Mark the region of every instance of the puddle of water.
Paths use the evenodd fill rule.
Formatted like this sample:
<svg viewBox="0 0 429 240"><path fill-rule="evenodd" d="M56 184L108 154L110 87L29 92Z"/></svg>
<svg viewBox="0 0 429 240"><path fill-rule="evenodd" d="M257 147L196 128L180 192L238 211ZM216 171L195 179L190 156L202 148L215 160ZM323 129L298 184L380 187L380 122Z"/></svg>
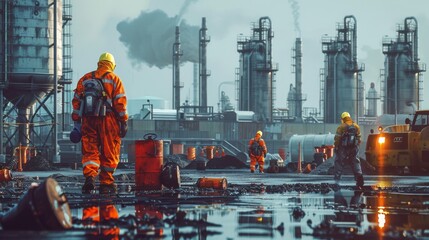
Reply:
<svg viewBox="0 0 429 240"><path fill-rule="evenodd" d="M234 191L219 192L210 190L201 191L191 187L183 187L182 191L148 195L135 195L126 184L120 187L121 196L111 198L89 197L70 193L69 201L73 218L73 229L61 233L48 231L41 234L39 239L55 239L59 236L65 238L80 239L97 238L102 235L114 239L327 239L379 238L389 236L389 239L415 238L420 239L429 238L429 194L408 193L378 193L374 191L365 193L348 190L330 191L326 193L301 193L297 191L288 191L281 193L267 193L259 189L238 194ZM0 239L35 237L34 233L23 231L0 231ZM2 199L2 213L10 209L13 199L9 202Z"/></svg>
<svg viewBox="0 0 429 240"><path fill-rule="evenodd" d="M249 194L240 196L233 200L213 202L207 205L208 196L177 196L178 199L166 201L161 198L160 202L153 202L149 204L141 203L134 205L123 205L113 204L106 207L94 207L99 211L99 217L106 216L116 216L121 220L114 225L123 225L116 228L107 229L118 236L148 237L174 239L323 239L328 237L341 239L345 237L350 238L358 236L377 236L388 235L393 238L402 239L406 237L429 237L429 211L426 203L429 199L429 195L386 194L366 196L360 192L346 191L341 190L323 195L311 193L303 193L292 192L284 194ZM78 219L85 219L87 208L78 208L72 210L74 216ZM115 209L117 213L101 213L104 209ZM99 227L96 232L103 234L103 228ZM136 223L132 223L131 216L135 216ZM77 229L84 227L80 224Z"/></svg>

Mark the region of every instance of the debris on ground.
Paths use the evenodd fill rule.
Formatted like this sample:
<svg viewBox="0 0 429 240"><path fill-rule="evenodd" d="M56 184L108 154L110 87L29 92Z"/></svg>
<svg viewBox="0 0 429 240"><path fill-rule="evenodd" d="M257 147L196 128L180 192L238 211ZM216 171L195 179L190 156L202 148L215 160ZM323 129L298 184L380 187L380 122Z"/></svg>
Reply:
<svg viewBox="0 0 429 240"><path fill-rule="evenodd" d="M170 162L172 162L178 165L180 168L184 168L188 166L192 161L191 161L187 159L187 155L183 154L171 154L173 155L164 156L164 164L166 164ZM197 159L202 158L198 156Z"/></svg>
<svg viewBox="0 0 429 240"><path fill-rule="evenodd" d="M26 171L45 171L58 170L58 168L51 166L50 162L47 159L40 155L38 155L29 159L27 163L23 166L23 170Z"/></svg>
<svg viewBox="0 0 429 240"><path fill-rule="evenodd" d="M248 168L248 166L243 162L237 158L233 156L229 155L224 156L219 158L214 158L208 161L206 165L207 168L210 169L237 169Z"/></svg>
<svg viewBox="0 0 429 240"><path fill-rule="evenodd" d="M226 155L226 156L215 158L209 160L203 157L198 157L194 160L190 161L190 163L184 168L187 169L196 169L200 170L209 169L239 169L248 168L248 166L243 162L237 158L233 156L229 155Z"/></svg>

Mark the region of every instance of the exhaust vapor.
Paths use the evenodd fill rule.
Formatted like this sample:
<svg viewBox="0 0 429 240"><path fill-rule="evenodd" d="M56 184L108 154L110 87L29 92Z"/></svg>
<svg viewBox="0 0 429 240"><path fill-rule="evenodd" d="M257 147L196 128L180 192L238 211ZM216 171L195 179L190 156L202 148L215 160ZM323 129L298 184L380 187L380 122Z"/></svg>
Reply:
<svg viewBox="0 0 429 240"><path fill-rule="evenodd" d="M183 54L181 57L181 62L198 62L198 48L199 26L189 26L185 20L181 20L181 15L185 12L186 8L182 7L180 14L174 17L168 17L166 13L160 10L156 10L151 12L142 12L137 18L130 20L125 20L118 23L116 28L120 34L119 40L128 48L128 55L134 65L146 64L151 67L155 66L161 69L172 64L172 56L173 46L175 39L175 27L179 23L181 47ZM187 7L189 2L194 0L185 1L185 7Z"/></svg>

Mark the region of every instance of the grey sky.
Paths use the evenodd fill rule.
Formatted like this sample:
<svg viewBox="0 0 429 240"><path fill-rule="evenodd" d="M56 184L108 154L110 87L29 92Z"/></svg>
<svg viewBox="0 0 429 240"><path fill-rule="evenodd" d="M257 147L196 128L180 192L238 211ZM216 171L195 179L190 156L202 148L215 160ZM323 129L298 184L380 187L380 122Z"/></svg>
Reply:
<svg viewBox="0 0 429 240"><path fill-rule="evenodd" d="M321 39L324 34L336 36L336 24L342 22L345 15L353 15L357 18L358 61L365 64L366 69L363 75L366 91L374 81L379 92L379 71L383 66L384 56L381 51L382 36L396 37L397 24L403 24L404 18L412 16L416 17L419 25L419 55L422 63L429 64L429 16L429 1L425 0L267 0L124 0L73 0L73 13L72 30L74 82L83 74L94 69L100 53L108 51L115 55L117 66L116 73L123 79L128 97L134 99L146 96L155 96L168 100L171 107L172 79L171 65L165 64L161 66L133 57L137 51L153 51L159 54L167 49L154 49L154 43L141 41L142 48L132 50L131 54L121 38L120 27L136 21L139 17L154 14L162 15L166 23L181 14L181 24L185 24L191 30L201 28L201 17L206 17L208 32L211 40L207 48L207 68L212 72L208 80L208 104L217 108L219 83L235 80L235 70L238 66L237 37L241 33L246 36L250 35L252 23L258 21L260 17L267 16L271 19L274 33L273 44L273 62L279 63L279 70L276 77L276 107L286 107L286 99L290 84L294 82L294 76L291 72L291 51L299 28L303 44L303 93L307 95L308 100L302 105L306 107L319 107L319 69L323 67L323 54L321 50ZM181 102L192 99L193 63L187 62L181 67L181 80L185 83L181 93ZM126 28L131 33L141 33L143 28L161 31L163 26L161 21L152 22L146 17L141 23L132 25L135 29ZM235 98L233 85L223 85L222 89L231 99ZM423 94L423 108L429 108L429 94ZM174 27L171 33L167 32L164 36L174 38ZM429 84L425 83L424 91L429 93Z"/></svg>

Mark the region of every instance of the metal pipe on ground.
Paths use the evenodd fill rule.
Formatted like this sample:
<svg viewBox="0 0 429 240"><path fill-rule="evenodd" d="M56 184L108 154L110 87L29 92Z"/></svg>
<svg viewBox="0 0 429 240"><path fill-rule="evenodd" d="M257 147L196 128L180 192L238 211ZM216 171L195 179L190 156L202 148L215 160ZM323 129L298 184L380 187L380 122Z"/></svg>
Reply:
<svg viewBox="0 0 429 240"><path fill-rule="evenodd" d="M51 178L47 178L44 182L40 184L32 185L28 191L23 195L17 205L3 215L0 215L0 222L3 230L64 230L72 228L72 215L65 195L55 179Z"/></svg>

